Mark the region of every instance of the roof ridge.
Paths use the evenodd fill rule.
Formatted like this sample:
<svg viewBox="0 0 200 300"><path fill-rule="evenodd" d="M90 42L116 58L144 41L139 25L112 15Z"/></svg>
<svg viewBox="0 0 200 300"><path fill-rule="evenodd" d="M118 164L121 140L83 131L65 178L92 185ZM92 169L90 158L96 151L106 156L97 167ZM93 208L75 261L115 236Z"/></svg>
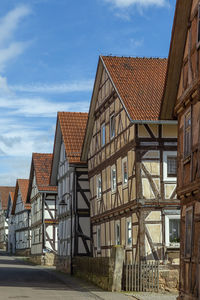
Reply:
<svg viewBox="0 0 200 300"><path fill-rule="evenodd" d="M150 57L146 56L136 56L120 55L122 56L118 55L99 55L103 58L104 57L119 58L127 58L140 59L159 60L168 60L168 58L166 57L158 57L154 56L156 57L148 56Z"/></svg>

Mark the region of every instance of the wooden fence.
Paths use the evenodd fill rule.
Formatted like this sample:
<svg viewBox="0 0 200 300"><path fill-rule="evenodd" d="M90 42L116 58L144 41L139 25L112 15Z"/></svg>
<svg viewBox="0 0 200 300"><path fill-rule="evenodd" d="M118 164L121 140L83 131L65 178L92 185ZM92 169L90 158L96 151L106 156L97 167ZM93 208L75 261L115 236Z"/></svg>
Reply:
<svg viewBox="0 0 200 300"><path fill-rule="evenodd" d="M128 291L149 292L158 292L159 290L159 262L135 262L132 264L126 264L124 265L123 274L123 290Z"/></svg>

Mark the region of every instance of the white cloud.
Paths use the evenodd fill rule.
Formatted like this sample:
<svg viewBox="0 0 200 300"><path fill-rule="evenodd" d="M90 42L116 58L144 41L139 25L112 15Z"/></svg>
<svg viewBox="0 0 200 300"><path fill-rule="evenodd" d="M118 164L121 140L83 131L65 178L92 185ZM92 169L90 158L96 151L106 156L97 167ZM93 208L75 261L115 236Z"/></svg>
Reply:
<svg viewBox="0 0 200 300"><path fill-rule="evenodd" d="M18 26L21 19L25 17L30 14L31 11L29 6L21 5L17 7L9 12L6 16L1 19L0 20L0 48L3 42L4 43L11 39Z"/></svg>
<svg viewBox="0 0 200 300"><path fill-rule="evenodd" d="M4 71L5 68L8 62L9 62L14 58L22 54L30 43L28 42L19 42L15 41L13 37L14 33L17 29L20 22L23 18L29 15L31 11L29 7L24 5L21 5L12 10L4 17L0 19L0 72Z"/></svg>
<svg viewBox="0 0 200 300"><path fill-rule="evenodd" d="M91 91L93 86L93 80L82 80L84 81L71 82L67 83L49 84L41 84L21 85L16 85L10 86L11 91L21 92L40 93L63 94L62 93L78 92Z"/></svg>
<svg viewBox="0 0 200 300"><path fill-rule="evenodd" d="M137 6L147 7L152 5L157 6L161 6L161 7L166 5L167 3L167 1L165 0L103 0L114 5L115 7L120 8L127 8L133 5L139 5Z"/></svg>

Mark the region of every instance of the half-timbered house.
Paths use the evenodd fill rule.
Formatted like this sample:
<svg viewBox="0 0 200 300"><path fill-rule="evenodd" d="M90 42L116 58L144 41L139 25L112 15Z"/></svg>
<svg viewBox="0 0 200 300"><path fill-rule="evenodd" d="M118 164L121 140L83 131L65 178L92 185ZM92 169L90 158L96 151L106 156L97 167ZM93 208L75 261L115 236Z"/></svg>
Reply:
<svg viewBox="0 0 200 300"><path fill-rule="evenodd" d="M57 186L50 186L49 184L52 160L52 154L33 153L30 173L28 193L26 203L31 203L31 259L35 262L41 264L54 264L56 251L57 251L57 229L56 212L56 208Z"/></svg>
<svg viewBox="0 0 200 300"><path fill-rule="evenodd" d="M100 56L96 75L81 159L88 162L88 168L91 196L91 218L94 256L110 256L111 248L115 245L121 245L125 247L126 261L157 260L178 263L179 240L180 236L179 227L179 220L180 216L179 203L176 197L176 172L177 138L176 121L163 121L159 119L160 108L166 72L167 60L163 59Z"/></svg>
<svg viewBox="0 0 200 300"><path fill-rule="evenodd" d="M7 209L6 217L8 225L8 245L7 249L8 253L13 254L15 253L15 221L15 217L12 213L12 209L14 198L14 190L13 192L9 192L8 200Z"/></svg>
<svg viewBox="0 0 200 300"><path fill-rule="evenodd" d="M52 167L51 180L51 184L58 185L57 214L57 218L59 223L58 228L58 252L57 267L68 272L72 272L72 258L79 255L83 256L90 255L91 251L90 246L90 212L89 197L90 199L88 176L87 166L86 162L81 162L80 159L81 151L88 115L87 113L59 112L58 114L54 146Z"/></svg>
<svg viewBox="0 0 200 300"><path fill-rule="evenodd" d="M17 179L16 184L14 198L12 209L12 214L14 215L14 219L15 223L14 222L15 230L15 242L16 254L23 255L29 255L30 253L30 247L31 243L30 236L30 204L26 204L29 181L28 179Z"/></svg>
<svg viewBox="0 0 200 300"><path fill-rule="evenodd" d="M6 216L7 212L7 206L9 195L10 192L14 191L15 188L14 187L4 186L0 186L0 249L7 249L8 235L8 225Z"/></svg>
<svg viewBox="0 0 200 300"><path fill-rule="evenodd" d="M200 104L200 7L200 0L178 0L177 2L172 33L164 95L161 113L161 118L168 120L178 119L178 177L177 194L181 204L181 234L180 289L179 299L188 299L186 300L200 299L200 200Z"/></svg>

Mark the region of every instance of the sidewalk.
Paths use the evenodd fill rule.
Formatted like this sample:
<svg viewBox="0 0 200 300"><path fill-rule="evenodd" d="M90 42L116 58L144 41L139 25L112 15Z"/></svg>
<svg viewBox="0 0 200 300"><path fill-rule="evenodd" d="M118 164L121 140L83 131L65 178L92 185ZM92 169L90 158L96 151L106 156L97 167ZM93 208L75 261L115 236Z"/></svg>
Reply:
<svg viewBox="0 0 200 300"><path fill-rule="evenodd" d="M168 294L164 293L166 294L156 293L147 293L149 292L144 293L140 292L141 293L137 292L139 293L128 293L125 295L131 296L135 300L161 300L159 299L164 300L176 300L176 299L178 295L178 293L176 294Z"/></svg>

